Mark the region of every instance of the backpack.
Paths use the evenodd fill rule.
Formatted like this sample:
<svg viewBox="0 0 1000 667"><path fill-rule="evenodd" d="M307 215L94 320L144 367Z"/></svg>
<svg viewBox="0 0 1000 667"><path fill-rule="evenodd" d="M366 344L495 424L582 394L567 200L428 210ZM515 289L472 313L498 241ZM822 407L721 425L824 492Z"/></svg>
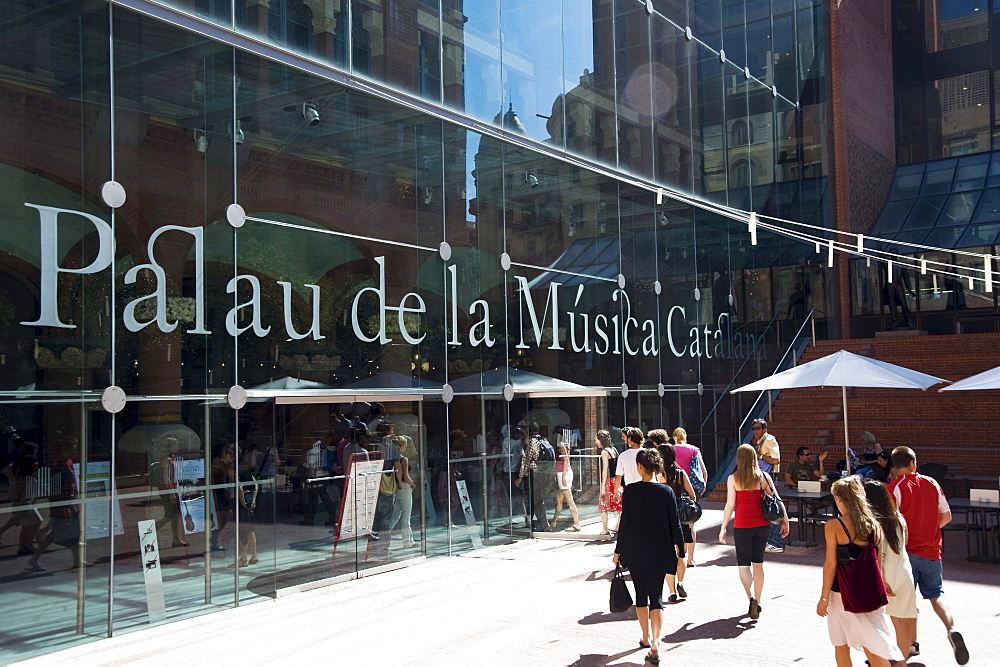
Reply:
<svg viewBox="0 0 1000 667"><path fill-rule="evenodd" d="M693 490L698 497L704 494L707 486L706 480L702 476L702 472L700 458L701 454L699 453L693 456L691 460L688 472L688 476Z"/></svg>
<svg viewBox="0 0 1000 667"><path fill-rule="evenodd" d="M556 461L555 450L548 440L539 436L533 436L533 437L539 445L539 453L537 461L541 462L545 461L552 462Z"/></svg>

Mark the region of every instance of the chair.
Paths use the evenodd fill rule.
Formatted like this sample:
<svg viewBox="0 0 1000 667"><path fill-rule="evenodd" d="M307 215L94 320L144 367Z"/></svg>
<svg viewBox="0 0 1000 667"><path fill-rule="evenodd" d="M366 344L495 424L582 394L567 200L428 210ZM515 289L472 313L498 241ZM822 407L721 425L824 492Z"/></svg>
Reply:
<svg viewBox="0 0 1000 667"><path fill-rule="evenodd" d="M920 463L918 469L921 474L931 477L944 489L948 472L948 466L940 463Z"/></svg>

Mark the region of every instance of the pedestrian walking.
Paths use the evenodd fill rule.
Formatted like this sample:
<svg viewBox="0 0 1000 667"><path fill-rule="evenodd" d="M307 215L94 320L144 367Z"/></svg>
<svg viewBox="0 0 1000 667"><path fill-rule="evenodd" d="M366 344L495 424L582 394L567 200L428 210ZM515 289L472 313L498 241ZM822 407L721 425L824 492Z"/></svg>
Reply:
<svg viewBox="0 0 1000 667"><path fill-rule="evenodd" d="M662 470L662 458L657 450L642 448L636 454L635 462L640 479L625 487L619 532L613 560L629 569L635 590L635 606L642 633L639 646L650 649L645 661L654 665L659 664L659 642L662 624L662 590L666 574L675 574L678 561L684 557L683 535L677 515L674 493L668 486L653 482L654 475Z"/></svg>
<svg viewBox="0 0 1000 667"><path fill-rule="evenodd" d="M727 478L727 500L719 536L719 543L726 544L726 527L734 514L734 538L740 579L749 601L748 615L752 619L757 619L761 611L760 601L764 582L763 558L771 526L770 522L764 518L761 503L765 488L774 489L773 481L767 473L762 472L758 464L757 451L752 445L745 444L738 447L736 471ZM779 523L779 533L782 538L788 535L789 523L786 512Z"/></svg>
<svg viewBox="0 0 1000 667"><path fill-rule="evenodd" d="M929 600L933 609L944 625L958 665L966 665L970 658L963 635L955 629L955 622L949 607L941 598L943 594L942 539L941 528L952 520L952 515L947 501L938 483L932 478L918 473L916 455L910 447L900 446L892 450L891 461L897 475L888 486L900 511L906 520L908 531L906 549L914 580L923 598ZM912 641L909 655L919 655L916 618L908 619Z"/></svg>
<svg viewBox="0 0 1000 667"><path fill-rule="evenodd" d="M657 448L663 459L663 470L660 481L670 487L676 499L680 499L683 494L693 499L697 497L686 472L676 465L676 456L674 446L667 444L660 444ZM686 568L685 558L680 558L677 564L677 570L675 575L667 574L666 579L670 593L668 602L676 603L688 596L684 583ZM685 544L685 551L693 542L693 537L691 525L682 523L681 527Z"/></svg>
<svg viewBox="0 0 1000 667"><path fill-rule="evenodd" d="M904 656L908 656L912 639L910 635L910 620L915 621L917 617L917 608L914 584L911 569L905 549L907 532L906 523L884 484L875 480L868 480L863 485L870 509L881 526L882 538L879 550L879 558L888 598L886 609L895 630L897 645ZM906 663L905 659L897 665Z"/></svg>
<svg viewBox="0 0 1000 667"><path fill-rule="evenodd" d="M888 600L878 556L882 535L881 528L868 504L861 477L852 476L834 483L831 490L840 516L824 525L826 545L821 595L817 605L817 615L827 618L829 636L834 648L837 667L851 666L851 648L863 650L871 667L890 667L890 661L906 659L898 647L884 608Z"/></svg>

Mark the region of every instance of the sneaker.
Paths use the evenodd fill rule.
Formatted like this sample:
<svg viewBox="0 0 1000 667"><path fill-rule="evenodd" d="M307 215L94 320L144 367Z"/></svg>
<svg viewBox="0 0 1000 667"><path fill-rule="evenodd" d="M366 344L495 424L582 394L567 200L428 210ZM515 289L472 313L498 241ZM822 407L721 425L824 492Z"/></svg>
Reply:
<svg viewBox="0 0 1000 667"><path fill-rule="evenodd" d="M967 664L970 658L969 653L961 633L951 629L948 634L949 641L953 649L956 661L959 665L963 665Z"/></svg>
<svg viewBox="0 0 1000 667"><path fill-rule="evenodd" d="M771 544L767 544L764 551L771 553L784 553L784 547L779 547Z"/></svg>
<svg viewBox="0 0 1000 667"><path fill-rule="evenodd" d="M909 657L919 656L920 652L919 643L914 641L910 646Z"/></svg>
<svg viewBox="0 0 1000 667"><path fill-rule="evenodd" d="M679 598L678 598L677 594L670 594L668 600L669 603L674 604L679 602Z"/></svg>

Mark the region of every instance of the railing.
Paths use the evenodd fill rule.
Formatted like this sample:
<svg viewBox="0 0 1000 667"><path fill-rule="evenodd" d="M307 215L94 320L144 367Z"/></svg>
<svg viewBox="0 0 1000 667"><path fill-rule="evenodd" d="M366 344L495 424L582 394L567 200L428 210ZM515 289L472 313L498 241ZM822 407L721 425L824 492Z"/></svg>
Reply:
<svg viewBox="0 0 1000 667"><path fill-rule="evenodd" d="M767 390L759 392L736 431L736 442L731 444L725 459L718 465L708 484L709 491L720 481L726 478L733 471L736 448L750 437L750 426L754 420L766 416L781 390ZM775 375L796 365L797 361L804 352L810 341L815 342L814 309L808 313L780 359L771 375ZM713 408L713 412L736 382L737 373ZM803 333L808 325L810 329L811 337L804 337Z"/></svg>

